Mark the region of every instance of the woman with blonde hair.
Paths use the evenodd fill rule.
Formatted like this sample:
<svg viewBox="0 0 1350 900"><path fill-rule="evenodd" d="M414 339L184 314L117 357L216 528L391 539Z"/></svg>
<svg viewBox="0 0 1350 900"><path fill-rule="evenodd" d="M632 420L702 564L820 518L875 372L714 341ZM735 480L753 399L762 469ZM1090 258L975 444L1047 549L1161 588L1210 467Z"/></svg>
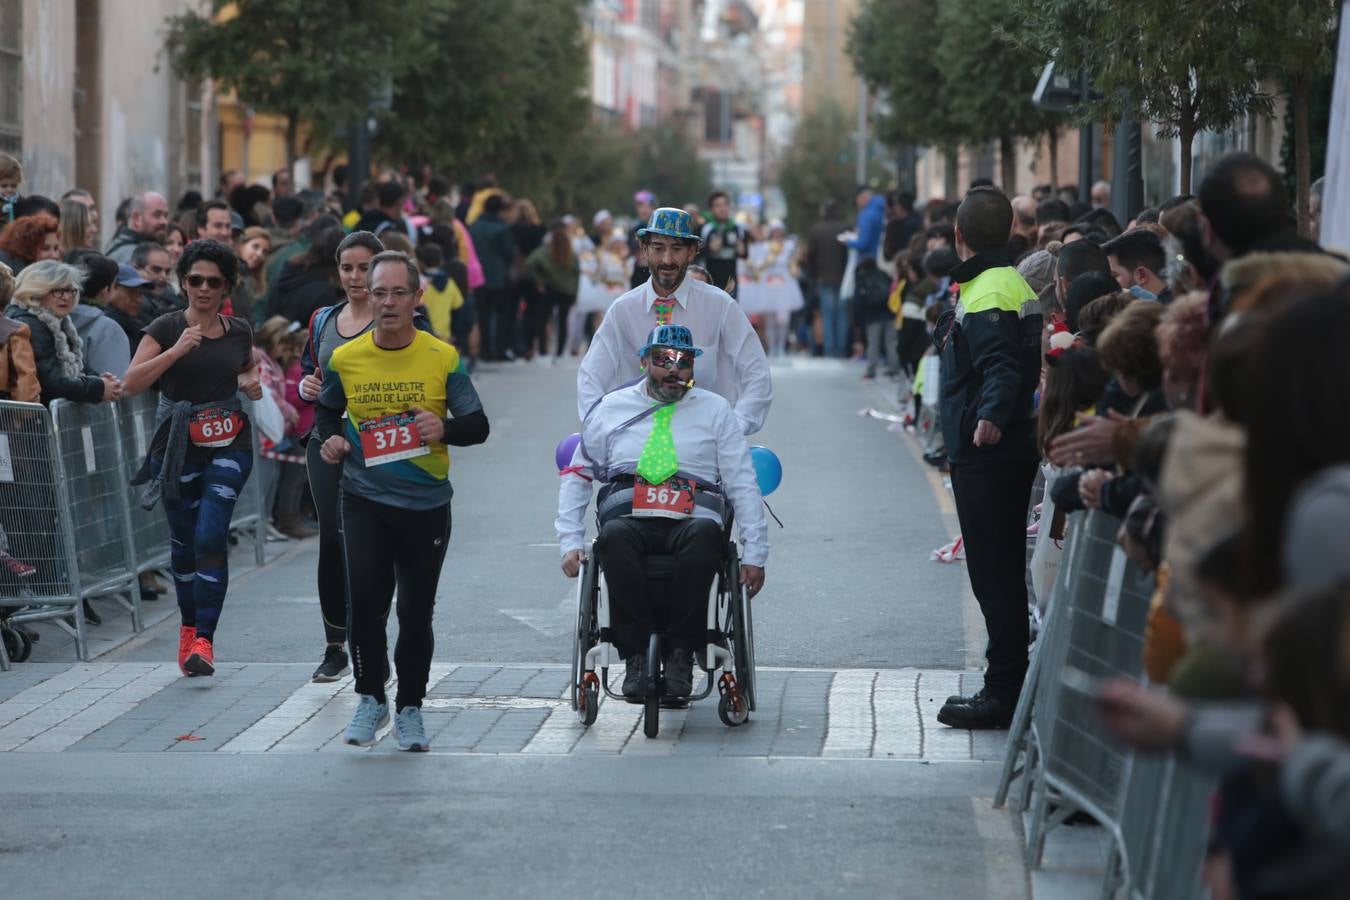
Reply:
<svg viewBox="0 0 1350 900"><path fill-rule="evenodd" d="M16 280L11 304L5 312L8 317L28 326L41 390L41 402L45 405L56 399L95 403L117 400L122 394L122 381L111 373L95 373L85 360L83 343L69 315L79 301L83 270L55 260L41 260L24 268Z"/></svg>

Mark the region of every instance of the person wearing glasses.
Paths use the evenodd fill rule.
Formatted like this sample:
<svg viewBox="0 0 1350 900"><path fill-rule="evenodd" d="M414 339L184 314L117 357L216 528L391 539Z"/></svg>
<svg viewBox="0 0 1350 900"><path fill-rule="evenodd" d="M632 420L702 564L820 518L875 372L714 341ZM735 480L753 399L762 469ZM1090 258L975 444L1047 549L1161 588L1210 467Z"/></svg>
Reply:
<svg viewBox="0 0 1350 900"><path fill-rule="evenodd" d="M253 331L245 319L222 315L221 309L238 277L238 261L231 247L208 239L188 243L175 268L188 308L160 316L147 325L122 385L127 395L136 395L159 383L158 425L141 468L131 483L147 485L140 504L148 510L162 497L171 532L171 563L181 618L178 660L181 671L190 676L214 675L214 638L228 584L228 535L232 511L253 466L250 424L238 395L257 401L263 393L252 355Z"/></svg>
<svg viewBox="0 0 1350 900"><path fill-rule="evenodd" d="M390 719L386 625L396 587L399 634L394 655L398 684L394 705L396 741L401 751L424 751L430 748L421 713L433 650L432 618L438 582L450 535L451 521L450 447L484 443L489 433L488 419L456 348L417 328L413 316L423 297L417 265L404 253L386 250L369 260L368 281L374 328L334 349L323 373L313 437L321 443L321 460L332 468L341 465L340 517L350 607L348 621L358 707L343 736L347 744L370 746Z"/></svg>
<svg viewBox="0 0 1350 900"><path fill-rule="evenodd" d="M701 245L688 212L674 208L657 208L637 236L652 277L615 300L604 317L578 370L577 383L579 417L584 421L589 410L607 393L634 382L633 360L654 326L676 323L685 326L703 342L698 349L706 355L700 365L700 386L728 400L746 436L762 429L774 393L765 351L742 308L724 290L687 275Z"/></svg>
<svg viewBox="0 0 1350 900"><path fill-rule="evenodd" d="M686 697L693 689L692 651L701 644L705 633L708 596L723 555L724 514L733 507L742 545L741 580L752 598L764 585L768 546L766 518L742 422L724 397L694 386L694 360L703 354L684 325L656 326L637 355L645 372L641 382L606 394L584 420L581 442L561 479L556 527L564 574L576 578L585 559L585 517L594 480L602 483L598 499L600 527L597 543L611 597L611 623L615 646L626 661L623 694L631 699L638 697L649 635L656 629L646 578L647 554L673 555L677 574L663 621L672 636L662 660L667 694Z"/></svg>

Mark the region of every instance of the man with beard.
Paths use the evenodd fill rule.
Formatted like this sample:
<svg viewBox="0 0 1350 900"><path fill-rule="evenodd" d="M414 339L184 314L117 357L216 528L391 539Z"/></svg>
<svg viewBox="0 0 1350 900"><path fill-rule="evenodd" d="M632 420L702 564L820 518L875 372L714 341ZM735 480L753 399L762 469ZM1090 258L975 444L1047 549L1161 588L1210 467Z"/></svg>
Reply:
<svg viewBox="0 0 1350 900"><path fill-rule="evenodd" d="M631 700L639 697L649 635L663 622L669 635L662 658L667 696L686 696L692 692L692 651L704 640L709 590L723 557L723 519L727 502L735 509L742 547L741 580L752 598L762 589L768 548L766 519L742 423L724 398L694 386L694 360L702 354L688 328L678 325L658 325L636 355L645 373L639 382L604 395L584 421L581 441L561 479L557 530L564 574L576 578L585 557L585 514L590 500L592 479L603 483L597 502L600 524L597 544L611 596L611 624L614 643L627 665L622 692ZM645 560L651 554L673 556L675 576L667 594L667 613L653 617Z"/></svg>
<svg viewBox="0 0 1350 900"><path fill-rule="evenodd" d="M688 212L674 208L657 208L638 236L645 260L653 275L643 284L627 292L610 306L578 371L578 413L582 420L605 394L633 383L633 362L654 326L682 324L702 340L699 385L730 402L746 436L762 429L772 398L772 382L764 350L741 307L724 290L685 276L701 245Z"/></svg>

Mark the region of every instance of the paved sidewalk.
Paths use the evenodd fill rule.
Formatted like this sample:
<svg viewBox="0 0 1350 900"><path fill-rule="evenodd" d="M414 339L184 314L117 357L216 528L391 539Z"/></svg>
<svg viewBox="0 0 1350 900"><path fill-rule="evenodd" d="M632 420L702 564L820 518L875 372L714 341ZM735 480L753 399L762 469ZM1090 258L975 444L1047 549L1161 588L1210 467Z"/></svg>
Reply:
<svg viewBox="0 0 1350 900"><path fill-rule="evenodd" d="M567 700L568 668L555 665L434 664L424 712L435 752L485 754L657 754L783 758L854 758L960 761L999 759L1005 733L957 731L935 724L931 713L952 691L977 689L980 675L944 671L768 669L759 672L759 707L747 724L733 730L721 724L711 697L684 710L663 710L660 736L651 742L640 736L641 707L608 699L591 729L581 727ZM311 683L309 664L222 664L212 679L184 679L173 663L92 663L69 666L31 664L0 683L0 751L348 752L339 737L357 704L350 677L328 685ZM393 752L392 741L381 740L374 750ZM610 674L615 685L622 676L621 668Z"/></svg>

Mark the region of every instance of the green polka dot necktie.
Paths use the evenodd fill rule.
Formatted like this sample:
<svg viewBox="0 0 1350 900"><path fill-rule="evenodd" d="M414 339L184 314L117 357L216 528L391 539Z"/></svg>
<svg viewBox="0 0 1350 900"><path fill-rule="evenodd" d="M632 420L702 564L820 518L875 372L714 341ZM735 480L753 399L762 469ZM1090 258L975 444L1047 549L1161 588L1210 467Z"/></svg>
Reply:
<svg viewBox="0 0 1350 900"><path fill-rule="evenodd" d="M651 433L644 446L637 465L637 474L650 484L658 484L667 480L678 472L678 463L670 424L675 408L674 404L667 404L657 410L652 416L653 425Z"/></svg>

